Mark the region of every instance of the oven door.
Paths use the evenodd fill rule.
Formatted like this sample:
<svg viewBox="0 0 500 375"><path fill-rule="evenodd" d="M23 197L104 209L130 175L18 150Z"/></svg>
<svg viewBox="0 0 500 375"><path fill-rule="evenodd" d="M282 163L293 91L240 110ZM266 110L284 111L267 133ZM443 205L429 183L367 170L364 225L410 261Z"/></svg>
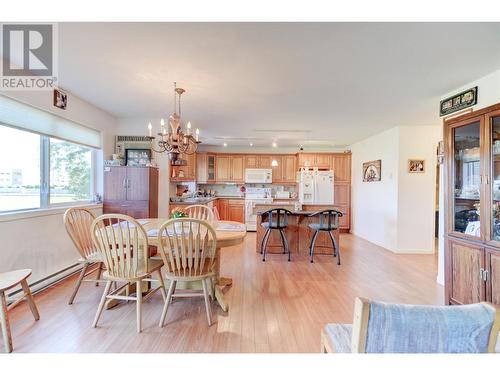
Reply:
<svg viewBox="0 0 500 375"><path fill-rule="evenodd" d="M253 213L255 205L256 202L251 200L246 200L245 203L245 222L247 229L247 230L254 231L256 230L257 216L257 215Z"/></svg>

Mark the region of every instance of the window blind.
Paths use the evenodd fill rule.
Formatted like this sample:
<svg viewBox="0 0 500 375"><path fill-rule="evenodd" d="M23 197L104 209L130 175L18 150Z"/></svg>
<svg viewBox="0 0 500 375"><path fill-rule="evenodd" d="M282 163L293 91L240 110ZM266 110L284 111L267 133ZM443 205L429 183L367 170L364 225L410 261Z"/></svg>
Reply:
<svg viewBox="0 0 500 375"><path fill-rule="evenodd" d="M17 101L6 96L0 95L0 123L5 125L72 142L82 145L100 149L102 146L100 132L75 122Z"/></svg>

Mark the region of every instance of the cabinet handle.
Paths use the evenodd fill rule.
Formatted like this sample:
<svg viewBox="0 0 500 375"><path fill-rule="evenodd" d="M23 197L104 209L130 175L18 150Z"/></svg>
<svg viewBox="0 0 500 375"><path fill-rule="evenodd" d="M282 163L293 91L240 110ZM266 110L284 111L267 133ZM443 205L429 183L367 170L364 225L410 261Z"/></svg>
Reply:
<svg viewBox="0 0 500 375"><path fill-rule="evenodd" d="M484 281L484 274L485 270L482 268L480 268L480 280Z"/></svg>
<svg viewBox="0 0 500 375"><path fill-rule="evenodd" d="M127 188L127 179L123 179L123 180L122 184L123 188Z"/></svg>
<svg viewBox="0 0 500 375"><path fill-rule="evenodd" d="M127 188L130 188L131 184L130 186L130 179L127 179Z"/></svg>
<svg viewBox="0 0 500 375"><path fill-rule="evenodd" d="M484 270L483 273L484 279L482 280L487 281L488 279L489 272L488 270Z"/></svg>

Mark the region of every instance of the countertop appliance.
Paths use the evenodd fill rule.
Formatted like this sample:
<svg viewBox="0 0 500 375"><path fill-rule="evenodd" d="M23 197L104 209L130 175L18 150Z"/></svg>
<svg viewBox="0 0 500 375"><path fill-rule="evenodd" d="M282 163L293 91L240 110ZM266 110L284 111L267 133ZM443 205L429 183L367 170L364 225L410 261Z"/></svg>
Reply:
<svg viewBox="0 0 500 375"><path fill-rule="evenodd" d="M267 183L271 184L272 182L272 169L266 169L260 168L256 169L252 168L248 168L246 169L245 170L245 183Z"/></svg>
<svg viewBox="0 0 500 375"><path fill-rule="evenodd" d="M299 202L302 204L334 205L334 175L333 171L320 171L316 169L314 170L301 170L299 180Z"/></svg>
<svg viewBox="0 0 500 375"><path fill-rule="evenodd" d="M248 231L256 231L257 215L253 212L256 204L272 204L271 192L270 188L251 188L247 188L245 196L245 223Z"/></svg>

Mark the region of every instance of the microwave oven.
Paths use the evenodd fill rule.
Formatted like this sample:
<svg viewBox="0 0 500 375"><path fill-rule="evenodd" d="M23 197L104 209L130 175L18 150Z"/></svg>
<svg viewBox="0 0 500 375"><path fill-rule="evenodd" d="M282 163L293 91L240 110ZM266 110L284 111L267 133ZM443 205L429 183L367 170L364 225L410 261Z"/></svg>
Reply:
<svg viewBox="0 0 500 375"><path fill-rule="evenodd" d="M272 183L272 169L256 169L249 168L245 169L245 183Z"/></svg>

